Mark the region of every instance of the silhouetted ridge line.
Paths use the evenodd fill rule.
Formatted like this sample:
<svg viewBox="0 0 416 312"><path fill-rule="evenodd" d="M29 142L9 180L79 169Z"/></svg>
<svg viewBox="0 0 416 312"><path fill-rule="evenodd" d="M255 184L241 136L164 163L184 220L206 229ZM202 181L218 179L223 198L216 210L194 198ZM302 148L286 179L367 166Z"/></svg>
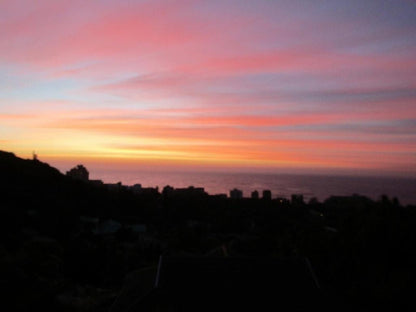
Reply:
<svg viewBox="0 0 416 312"><path fill-rule="evenodd" d="M233 192L234 197L208 195L202 187L176 188L166 186L161 193L158 188L128 187L120 183L106 184L89 180L83 167L76 167L75 178L62 174L56 169L38 160L24 160L11 153L0 152L0 221L0 271L4 285L8 286L4 291L5 305L13 306L15 311L103 311L118 312L133 311L136 304L149 307L149 311L173 307L180 311L208 308L231 310L235 307L245 307L243 299L248 298L253 311L265 301L280 302L280 307L302 310L308 309L303 303L313 299L319 306L322 291L332 310L374 310L388 307L396 310L413 303L413 290L416 286L415 252L416 230L416 206L402 206L399 201L385 196L376 201L363 196L333 196L322 202L315 199L306 203L301 195L294 195L290 200L273 199L268 192L248 198L241 197L239 192ZM281 282L291 285L290 289L303 288L304 297L282 291ZM244 282L250 280L257 285L273 284L269 287L244 287ZM223 296L229 301L223 306L216 306ZM197 304L211 300L201 308ZM215 295L216 299L210 299L209 294ZM158 288L154 287L158 275ZM283 259L293 259L289 263ZM273 275L276 281L269 279Z"/></svg>

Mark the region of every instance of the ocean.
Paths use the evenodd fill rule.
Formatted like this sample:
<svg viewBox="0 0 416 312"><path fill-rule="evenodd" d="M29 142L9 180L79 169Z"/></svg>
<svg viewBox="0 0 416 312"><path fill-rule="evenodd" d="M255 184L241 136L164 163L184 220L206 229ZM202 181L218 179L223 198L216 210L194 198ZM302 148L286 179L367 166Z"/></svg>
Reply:
<svg viewBox="0 0 416 312"><path fill-rule="evenodd" d="M191 186L202 187L210 194L228 194L231 189L236 188L243 191L243 197L250 197L252 191L256 190L261 194L263 190L271 190L273 198L279 197L290 198L292 194L303 194L306 201L313 197L321 201L333 195L345 196L357 194L366 196L376 201L384 194L391 198L397 197L402 205L416 204L416 178L370 177L333 176L313 175L267 174L188 172L174 172L108 171L94 172L91 176L92 179L100 179L107 183L121 182L126 185L140 184L144 187L159 187L160 191L167 185L179 188Z"/></svg>

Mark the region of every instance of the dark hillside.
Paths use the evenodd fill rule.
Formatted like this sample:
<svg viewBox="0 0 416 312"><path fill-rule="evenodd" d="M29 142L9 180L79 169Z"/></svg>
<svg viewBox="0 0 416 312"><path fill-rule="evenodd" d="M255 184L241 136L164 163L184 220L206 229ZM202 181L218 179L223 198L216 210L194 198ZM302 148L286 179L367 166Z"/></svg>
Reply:
<svg viewBox="0 0 416 312"><path fill-rule="evenodd" d="M152 289L159 257L182 259L180 265L189 270L189 257L199 257L204 265L220 259L218 265L224 265L222 259L263 258L279 264L282 259L307 259L333 309L365 311L384 308L401 309L412 303L413 290L416 286L416 207L402 206L398 200L383 196L377 201L358 195L339 197L333 196L321 203L315 199L305 204L303 197L295 196L291 200L273 199L231 198L207 195L201 188L175 189L167 186L161 193L156 189L144 189L138 192L120 184L112 185L98 184L69 177L41 161L21 159L10 153L0 151L0 285L6 290L4 294L15 311L109 311L128 311L126 307L146 304L158 308L161 298L171 298L181 284L175 272L162 296L146 297L147 303L139 300ZM246 289L246 296L234 296L241 307L251 291ZM239 280L231 275L225 284L232 288ZM204 288L201 280L193 289L196 293ZM267 288L264 293L268 296L276 290ZM205 276L202 271L189 275Z"/></svg>

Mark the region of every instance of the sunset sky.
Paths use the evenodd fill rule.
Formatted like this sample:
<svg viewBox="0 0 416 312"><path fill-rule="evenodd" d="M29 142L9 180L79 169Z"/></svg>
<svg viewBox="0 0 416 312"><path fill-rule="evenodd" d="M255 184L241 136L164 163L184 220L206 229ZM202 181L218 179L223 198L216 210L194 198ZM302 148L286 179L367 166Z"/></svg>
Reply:
<svg viewBox="0 0 416 312"><path fill-rule="evenodd" d="M28 159L35 150L41 160L65 170L81 162L91 168L178 169L363 174L416 176L416 0L330 0L182 1L56 0L40 1L0 0L0 148Z"/></svg>

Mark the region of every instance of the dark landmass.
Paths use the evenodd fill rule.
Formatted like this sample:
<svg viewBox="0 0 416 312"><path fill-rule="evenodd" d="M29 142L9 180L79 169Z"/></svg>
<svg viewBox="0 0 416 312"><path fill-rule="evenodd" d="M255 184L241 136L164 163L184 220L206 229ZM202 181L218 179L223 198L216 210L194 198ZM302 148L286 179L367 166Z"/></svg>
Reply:
<svg viewBox="0 0 416 312"><path fill-rule="evenodd" d="M233 199L223 195L207 195L202 188L175 189L167 186L162 191L118 184L106 185L99 181L88 181L88 175L65 174L38 160L23 160L10 153L0 151L0 274L5 306L9 305L12 311L156 311L188 311L190 302L195 312L210 308L218 311L223 309L213 304L228 297L227 310L244 307L247 301L254 310L268 300L276 305L272 309L287 306L289 297L295 310L303 311L308 305L312 308L317 306L316 298L325 303L321 309L366 311L385 308L402 310L414 305L412 298L416 283L416 206L402 206L398 200L383 196L377 201L358 195L346 197L331 197L322 202L312 199L306 204L301 196L293 196L291 200L270 198L267 191L261 198L242 198L234 191ZM301 288L312 280L316 281L308 288Z"/></svg>

